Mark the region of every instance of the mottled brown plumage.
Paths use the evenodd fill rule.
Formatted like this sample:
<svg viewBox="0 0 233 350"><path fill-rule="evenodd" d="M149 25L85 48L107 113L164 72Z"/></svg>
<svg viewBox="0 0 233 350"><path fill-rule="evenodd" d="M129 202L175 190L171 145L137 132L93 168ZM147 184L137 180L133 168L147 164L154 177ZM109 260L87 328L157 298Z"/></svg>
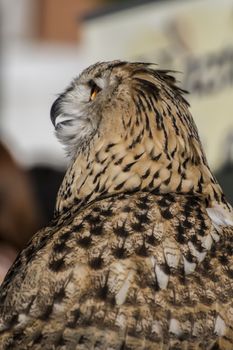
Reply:
<svg viewBox="0 0 233 350"><path fill-rule="evenodd" d="M233 226L232 209L225 199L220 187L210 172L194 123L181 90L175 86L175 80L167 72L155 70L148 64L114 61L94 65L85 70L55 102L51 111L51 118L56 127L57 136L65 145L73 160L68 170L58 195L55 218L50 226L38 232L18 258L6 278L0 292L0 349L82 349L116 350L131 349L233 349Z"/></svg>

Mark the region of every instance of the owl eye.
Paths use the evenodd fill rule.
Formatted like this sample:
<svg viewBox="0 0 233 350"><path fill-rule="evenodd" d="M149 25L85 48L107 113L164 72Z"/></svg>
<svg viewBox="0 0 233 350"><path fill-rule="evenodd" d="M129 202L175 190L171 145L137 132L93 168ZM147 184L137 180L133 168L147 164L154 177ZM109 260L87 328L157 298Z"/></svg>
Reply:
<svg viewBox="0 0 233 350"><path fill-rule="evenodd" d="M90 87L91 87L90 96L90 101L96 100L95 99L97 95L101 90L101 89L92 79L89 83Z"/></svg>

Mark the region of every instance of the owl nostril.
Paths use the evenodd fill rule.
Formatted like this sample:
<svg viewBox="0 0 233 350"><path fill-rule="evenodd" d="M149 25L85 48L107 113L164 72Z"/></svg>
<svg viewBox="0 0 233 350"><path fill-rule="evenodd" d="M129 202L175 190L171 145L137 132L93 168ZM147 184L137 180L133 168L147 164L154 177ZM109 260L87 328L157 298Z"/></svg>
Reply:
<svg viewBox="0 0 233 350"><path fill-rule="evenodd" d="M54 126L56 126L56 119L59 115L61 113L60 109L61 97L60 95L54 102L52 105L50 112L50 118Z"/></svg>

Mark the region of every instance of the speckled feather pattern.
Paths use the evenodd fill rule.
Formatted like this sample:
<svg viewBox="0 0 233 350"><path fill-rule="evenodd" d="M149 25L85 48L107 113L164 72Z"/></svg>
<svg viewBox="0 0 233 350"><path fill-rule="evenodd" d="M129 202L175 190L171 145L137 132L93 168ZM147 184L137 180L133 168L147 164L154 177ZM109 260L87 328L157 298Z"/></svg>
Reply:
<svg viewBox="0 0 233 350"><path fill-rule="evenodd" d="M67 140L67 135L75 125L73 121L57 131L73 158L59 192L54 220L49 226L37 233L18 257L5 279L0 292L0 349L5 349L147 350L229 350L233 349L233 240L232 209L210 171L186 102L172 77L165 72L157 71L141 63L128 63L115 61L95 65L87 69L59 98L55 110L58 115L65 107L70 111L75 96L85 95L85 82L95 78L101 86L107 85L106 92L103 88L93 103L79 101L82 107L77 113L86 132ZM84 109L93 112L92 129L84 117Z"/></svg>
<svg viewBox="0 0 233 350"><path fill-rule="evenodd" d="M123 194L101 200L76 214L62 217L43 233L39 232L33 239L31 243L21 254L15 264L15 268L6 279L14 279L14 284L9 283L1 297L1 302L5 299L2 311L5 328L0 341L8 348L23 349L51 349L53 344L54 348L69 349L163 349L183 348L194 349L207 349L214 345L221 330L216 329L216 324L220 319L223 325L221 343L229 347L232 343L233 305L233 257L229 254L232 249L232 232L225 230L220 237L207 215L204 205L200 199L192 196L172 195L161 196L141 192L130 195ZM7 313L8 309L14 310L12 314ZM17 298L12 297L12 289ZM187 274L187 268L192 269Z"/></svg>

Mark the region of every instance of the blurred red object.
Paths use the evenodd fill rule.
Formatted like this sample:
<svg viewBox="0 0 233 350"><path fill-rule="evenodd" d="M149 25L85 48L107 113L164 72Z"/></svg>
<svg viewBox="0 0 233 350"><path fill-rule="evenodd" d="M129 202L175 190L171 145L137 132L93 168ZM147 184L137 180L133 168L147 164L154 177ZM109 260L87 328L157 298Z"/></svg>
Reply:
<svg viewBox="0 0 233 350"><path fill-rule="evenodd" d="M17 252L23 248L27 242L40 226L40 214L29 177L24 170L19 167L3 144L0 141L0 281L4 276L10 265L13 261Z"/></svg>
<svg viewBox="0 0 233 350"><path fill-rule="evenodd" d="M106 1L102 0L68 0L37 0L37 14L39 14L38 21L38 34L39 38L46 41L69 42L78 42L80 38L81 32L81 23L80 19L87 13L97 8L102 5Z"/></svg>

